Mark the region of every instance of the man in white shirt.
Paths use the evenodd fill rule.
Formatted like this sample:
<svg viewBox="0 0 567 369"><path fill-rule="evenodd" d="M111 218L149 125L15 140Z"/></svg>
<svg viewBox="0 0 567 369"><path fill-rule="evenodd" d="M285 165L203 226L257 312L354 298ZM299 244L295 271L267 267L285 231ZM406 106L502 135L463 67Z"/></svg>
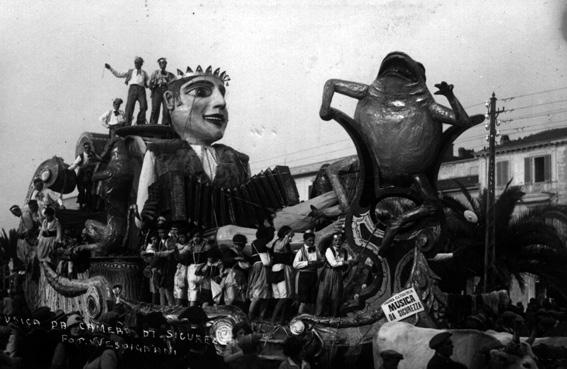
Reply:
<svg viewBox="0 0 567 369"><path fill-rule="evenodd" d="M104 113L99 119L102 123L105 128L109 129L109 135L112 139L115 135L115 130L121 127L125 124L126 120L125 114L123 110L120 110L120 107L123 101L120 97L113 100L113 108Z"/></svg>
<svg viewBox="0 0 567 369"><path fill-rule="evenodd" d="M295 285L296 298L300 303L298 314L308 313L313 313L313 307L316 302L318 282L317 268L323 265L323 259L319 251L315 246L315 235L311 232L305 232L303 236L304 240L304 245L296 253L293 263L293 268L297 270Z"/></svg>
<svg viewBox="0 0 567 369"><path fill-rule="evenodd" d="M130 69L126 72L119 72L115 70L107 63L105 64L105 68L109 69L112 73L112 74L118 78L125 78L125 84L129 86L127 102L126 103L126 124L131 125L135 104L137 100L139 103L139 112L137 116L137 123L138 125L146 123L146 115L147 105L146 92L145 90L148 86L149 77L146 71L142 70L143 60L141 57L136 57L134 61L135 69Z"/></svg>

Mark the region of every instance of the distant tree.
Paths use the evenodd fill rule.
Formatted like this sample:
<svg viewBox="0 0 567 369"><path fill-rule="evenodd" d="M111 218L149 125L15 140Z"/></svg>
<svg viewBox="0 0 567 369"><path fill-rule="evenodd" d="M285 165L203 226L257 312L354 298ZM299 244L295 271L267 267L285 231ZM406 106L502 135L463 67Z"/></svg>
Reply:
<svg viewBox="0 0 567 369"><path fill-rule="evenodd" d="M518 281L520 286L524 286L523 273L533 273L567 299L567 267L567 250L565 246L567 225L567 207L549 205L528 210L519 214L514 213L524 194L519 187L507 187L495 202L496 239L494 268L490 272L493 277L489 289L494 290L509 287L514 278ZM474 199L465 187L461 185L461 189L466 201L461 201L448 196L442 199L446 207L449 247L453 253L453 258L441 261L432 265L441 275L449 275L453 278L460 277L464 279L474 276L483 277L485 232L487 221L486 217L487 191L483 191L479 197ZM466 216L465 210L474 212L479 221L471 222Z"/></svg>

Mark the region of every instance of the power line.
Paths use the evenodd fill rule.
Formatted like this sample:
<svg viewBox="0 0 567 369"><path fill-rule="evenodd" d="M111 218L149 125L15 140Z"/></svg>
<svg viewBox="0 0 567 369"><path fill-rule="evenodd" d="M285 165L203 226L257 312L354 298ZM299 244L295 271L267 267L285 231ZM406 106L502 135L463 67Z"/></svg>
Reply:
<svg viewBox="0 0 567 369"><path fill-rule="evenodd" d="M558 91L567 89L567 87L562 87L560 88L552 89L540 91L532 93L520 95L512 96L499 99L502 101L509 101L520 98L531 96L533 96L546 93Z"/></svg>
<svg viewBox="0 0 567 369"><path fill-rule="evenodd" d="M509 101L525 97L548 93L567 89L567 87L563 87L559 88L553 89L539 91L532 93L520 95L518 95L502 98L499 100L504 101ZM485 105L486 103L487 102L483 102L468 106L464 109L474 108L473 107Z"/></svg>
<svg viewBox="0 0 567 369"><path fill-rule="evenodd" d="M281 158L291 156L296 154L313 150L331 145L342 143L351 142L353 142L349 139L345 139L337 141L323 144L317 146L313 146L309 148L304 149L295 151L290 153L283 154L268 158L265 158L260 160L254 161L254 163L258 163L267 161Z"/></svg>
<svg viewBox="0 0 567 369"><path fill-rule="evenodd" d="M561 100L557 100L543 103L537 104L527 105L514 108L508 109L505 110L506 113L514 112L515 111L520 110L537 107L540 106L549 105L562 102L567 102L567 99L563 99Z"/></svg>

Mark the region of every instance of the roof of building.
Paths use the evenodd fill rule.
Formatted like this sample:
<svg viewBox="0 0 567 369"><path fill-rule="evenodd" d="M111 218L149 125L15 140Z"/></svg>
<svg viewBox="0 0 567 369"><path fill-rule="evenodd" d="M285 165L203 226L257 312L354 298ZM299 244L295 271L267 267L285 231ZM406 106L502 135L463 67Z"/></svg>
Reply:
<svg viewBox="0 0 567 369"><path fill-rule="evenodd" d="M479 186L479 175L469 175L469 176L449 178L448 179L438 180L437 187L439 191L444 191L456 189L460 189L459 188L458 182L466 188L475 188Z"/></svg>
<svg viewBox="0 0 567 369"><path fill-rule="evenodd" d="M534 134L497 144L496 149L498 151L504 151L521 149L536 145L549 144L560 141L567 140L567 127L560 128L542 131ZM482 155L488 150L481 150L476 154Z"/></svg>

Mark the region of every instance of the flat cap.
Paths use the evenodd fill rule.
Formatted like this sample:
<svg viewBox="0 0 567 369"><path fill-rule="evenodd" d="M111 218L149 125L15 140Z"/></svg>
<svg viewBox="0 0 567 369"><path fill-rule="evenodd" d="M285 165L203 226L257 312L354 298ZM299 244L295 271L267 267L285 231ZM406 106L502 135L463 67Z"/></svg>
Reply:
<svg viewBox="0 0 567 369"><path fill-rule="evenodd" d="M451 333L447 331L435 335L429 342L429 347L435 351L438 347L449 339L451 335Z"/></svg>

